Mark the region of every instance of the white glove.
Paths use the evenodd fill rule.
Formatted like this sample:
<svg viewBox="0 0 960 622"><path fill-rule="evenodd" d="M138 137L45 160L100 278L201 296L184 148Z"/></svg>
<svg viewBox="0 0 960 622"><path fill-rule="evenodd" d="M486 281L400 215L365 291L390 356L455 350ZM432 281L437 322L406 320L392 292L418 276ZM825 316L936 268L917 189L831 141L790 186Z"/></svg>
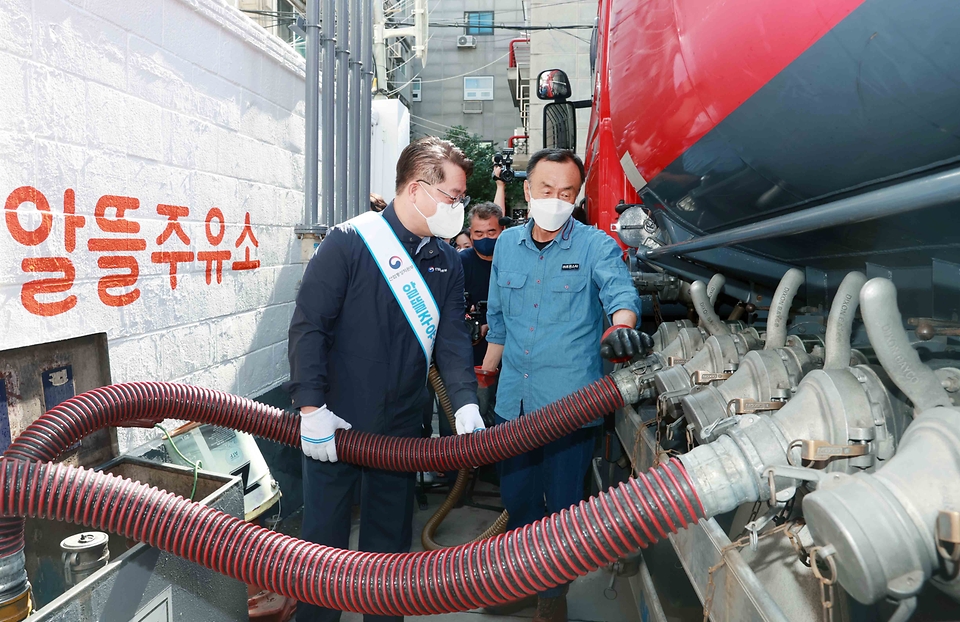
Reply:
<svg viewBox="0 0 960 622"><path fill-rule="evenodd" d="M457 434L464 434L486 429L477 404L468 404L463 406L455 413L456 427Z"/></svg>
<svg viewBox="0 0 960 622"><path fill-rule="evenodd" d="M304 414L301 410L301 444L303 453L310 458L321 461L337 462L338 458L334 441L334 434L337 429L349 429L353 426L337 416L324 405L318 409Z"/></svg>

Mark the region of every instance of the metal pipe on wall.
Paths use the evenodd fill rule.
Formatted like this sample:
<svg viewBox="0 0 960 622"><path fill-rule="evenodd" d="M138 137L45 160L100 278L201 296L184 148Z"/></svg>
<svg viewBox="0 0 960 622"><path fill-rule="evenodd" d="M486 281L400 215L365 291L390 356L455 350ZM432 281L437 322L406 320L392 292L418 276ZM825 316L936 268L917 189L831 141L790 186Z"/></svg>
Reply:
<svg viewBox="0 0 960 622"><path fill-rule="evenodd" d="M360 178L359 174L361 125L362 69L362 38L360 32L364 26L361 21L361 7L366 0L351 0L350 13L350 33L352 48L349 64L349 115L348 148L349 161L347 179L347 216L352 217L366 210L364 206L368 204L360 192Z"/></svg>
<svg viewBox="0 0 960 622"><path fill-rule="evenodd" d="M373 2L378 0L359 0L362 7L360 41L358 49L361 56L362 68L362 78L360 98L360 121L359 130L360 134L359 149L359 197L365 202L371 190L371 136L372 92L374 72L373 51Z"/></svg>
<svg viewBox="0 0 960 622"><path fill-rule="evenodd" d="M308 0L306 20L306 65L305 88L305 143L304 196L305 204L303 224L309 226L316 225L318 221L318 193L319 101L320 21L319 0Z"/></svg>
<svg viewBox="0 0 960 622"><path fill-rule="evenodd" d="M323 130L321 146L320 180L322 212L322 223L327 226L333 225L334 199L334 168L335 86L335 40L334 36L335 18L335 0L323 0L322 23L323 56L322 63L322 90L320 94L320 126Z"/></svg>
<svg viewBox="0 0 960 622"><path fill-rule="evenodd" d="M804 233L841 225L849 225L926 208L945 205L960 200L960 169L953 169L793 213L651 250L640 249L637 254L650 259L668 255L678 255L765 239Z"/></svg>
<svg viewBox="0 0 960 622"><path fill-rule="evenodd" d="M336 175L335 200L335 220L333 224L338 224L348 219L347 210L348 149L349 123L348 111L349 95L349 62L350 58L349 41L349 0L336 0L337 17L336 22L337 43L336 48L336 126L334 132L336 143L335 165L340 174Z"/></svg>

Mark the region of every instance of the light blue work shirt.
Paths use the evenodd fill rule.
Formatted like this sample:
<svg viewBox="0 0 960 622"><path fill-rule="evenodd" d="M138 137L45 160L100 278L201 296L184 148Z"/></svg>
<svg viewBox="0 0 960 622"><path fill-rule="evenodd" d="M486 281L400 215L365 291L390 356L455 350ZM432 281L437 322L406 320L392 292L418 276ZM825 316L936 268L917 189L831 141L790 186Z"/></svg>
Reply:
<svg viewBox="0 0 960 622"><path fill-rule="evenodd" d="M598 229L584 225L570 217L559 235L542 250L538 250L531 237L533 222L503 231L497 242L492 266L487 315L489 330L486 338L489 343L505 345L496 403L496 414L509 421L518 418L522 402L524 412L529 413L597 380L603 376L600 341L604 328L604 317L626 308L640 316L640 299L630 277L620 249L611 237Z"/></svg>

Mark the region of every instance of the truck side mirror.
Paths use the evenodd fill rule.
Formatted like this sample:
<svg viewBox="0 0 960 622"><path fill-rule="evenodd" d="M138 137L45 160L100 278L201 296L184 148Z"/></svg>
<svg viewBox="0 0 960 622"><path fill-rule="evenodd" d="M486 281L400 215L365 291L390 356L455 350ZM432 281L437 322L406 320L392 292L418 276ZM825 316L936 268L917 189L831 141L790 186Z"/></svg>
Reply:
<svg viewBox="0 0 960 622"><path fill-rule="evenodd" d="M542 100L562 101L570 97L572 92L569 79L565 72L559 69L550 69L541 72L538 77L537 97Z"/></svg>
<svg viewBox="0 0 960 622"><path fill-rule="evenodd" d="M571 102L553 102L544 106L543 115L543 147L561 149L576 150L577 144L576 117L576 107Z"/></svg>

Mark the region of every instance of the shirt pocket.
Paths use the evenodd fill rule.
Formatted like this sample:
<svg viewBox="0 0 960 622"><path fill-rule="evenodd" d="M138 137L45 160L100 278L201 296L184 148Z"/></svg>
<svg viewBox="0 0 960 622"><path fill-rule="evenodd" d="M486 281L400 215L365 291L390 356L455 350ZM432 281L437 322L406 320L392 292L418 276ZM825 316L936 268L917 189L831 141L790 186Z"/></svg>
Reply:
<svg viewBox="0 0 960 622"><path fill-rule="evenodd" d="M570 320L572 312L575 312L577 317L582 317L579 311L587 282L587 278L582 275L564 275L551 278L548 283L548 318L553 321L566 322Z"/></svg>
<svg viewBox="0 0 960 622"><path fill-rule="evenodd" d="M524 285L527 278L526 274L518 272L499 272L497 285L501 290L501 303L504 315L509 316L516 316L521 313L523 306Z"/></svg>

